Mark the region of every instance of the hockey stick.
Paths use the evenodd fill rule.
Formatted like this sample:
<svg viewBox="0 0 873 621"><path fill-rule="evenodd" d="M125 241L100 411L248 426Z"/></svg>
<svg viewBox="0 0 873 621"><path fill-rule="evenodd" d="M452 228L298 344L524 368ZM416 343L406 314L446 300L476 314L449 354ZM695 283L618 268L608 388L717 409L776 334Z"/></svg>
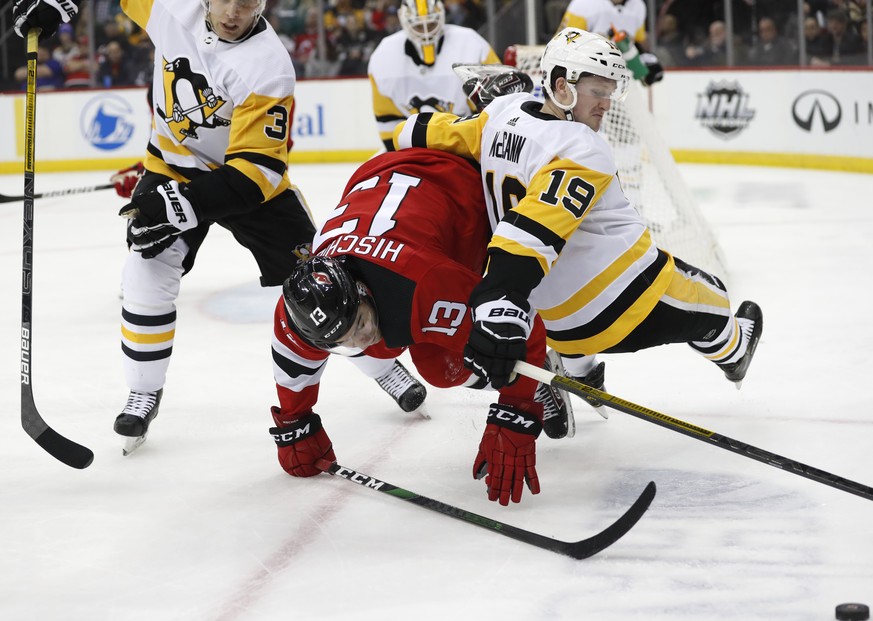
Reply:
<svg viewBox="0 0 873 621"><path fill-rule="evenodd" d="M515 540L577 559L584 559L599 553L619 540L634 526L647 510L657 492L655 482L649 482L640 496L620 518L604 530L589 538L574 542L566 542L528 531L425 497L339 465L335 462L325 471L358 484L363 487L381 492L430 510L482 527Z"/></svg>
<svg viewBox="0 0 873 621"><path fill-rule="evenodd" d="M43 198L48 198L85 193L114 188L114 184L109 183L94 186L90 186L58 190L54 190L33 194L32 199ZM14 202L19 201L26 200L27 196L11 196L0 194L0 203Z"/></svg>
<svg viewBox="0 0 873 621"><path fill-rule="evenodd" d="M589 402L595 401L619 411L724 449L828 486L848 492L869 500L873 500L873 487L862 484L736 440L630 402L566 377L560 376L522 361L517 361L514 370L518 373L565 391L575 394Z"/></svg>
<svg viewBox="0 0 873 621"><path fill-rule="evenodd" d="M72 467L82 469L90 465L93 459L92 451L62 436L47 425L36 408L33 397L31 372L32 368L32 298L34 195L36 84L36 71L39 28L31 28L27 36L27 82L25 128L24 208L23 223L22 313L21 338L21 420L24 430L45 450L58 460Z"/></svg>

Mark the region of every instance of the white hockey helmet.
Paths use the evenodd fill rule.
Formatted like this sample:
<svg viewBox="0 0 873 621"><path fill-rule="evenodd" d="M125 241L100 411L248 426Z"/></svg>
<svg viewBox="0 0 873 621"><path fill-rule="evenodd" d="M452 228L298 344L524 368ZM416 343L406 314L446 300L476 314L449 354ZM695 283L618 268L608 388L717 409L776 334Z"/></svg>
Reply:
<svg viewBox="0 0 873 621"><path fill-rule="evenodd" d="M427 65L431 65L435 62L437 53L436 48L445 23L445 10L441 0L402 0L398 12L398 18L408 38L414 45L422 61Z"/></svg>
<svg viewBox="0 0 873 621"><path fill-rule="evenodd" d="M612 100L622 100L626 94L631 79L622 53L614 43L602 36L576 28L565 28L555 35L545 48L540 64L543 75L543 88L554 104L567 112L576 106L577 99L576 90L571 88L574 97L570 105L564 105L557 102L551 87L551 75L554 67L563 67L566 71L566 81L574 86L582 76L589 74L603 77L616 81L616 87L611 97Z"/></svg>
<svg viewBox="0 0 873 621"><path fill-rule="evenodd" d="M258 20L265 10L266 0L230 0L246 7L253 7L255 10L251 28L247 34L249 34L258 22ZM211 0L199 0L204 10L207 23L213 28L210 20L211 6ZM245 38L245 35L239 39Z"/></svg>

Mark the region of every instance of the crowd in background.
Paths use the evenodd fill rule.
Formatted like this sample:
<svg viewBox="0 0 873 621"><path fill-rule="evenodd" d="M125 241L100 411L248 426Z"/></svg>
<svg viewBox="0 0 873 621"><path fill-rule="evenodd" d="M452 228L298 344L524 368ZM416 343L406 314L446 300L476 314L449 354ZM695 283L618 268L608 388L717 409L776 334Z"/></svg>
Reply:
<svg viewBox="0 0 873 621"><path fill-rule="evenodd" d="M733 42L733 65L796 66L801 62L797 20L802 19L807 65L867 65L869 32L865 0L809 0L804 3L804 15L798 16L795 0L732 0ZM268 0L265 15L284 43L300 78L366 76L369 57L382 38L401 29L397 14L398 0ZM118 0L89 0L72 25L64 25L54 37L40 43L38 85L42 89L87 87L93 85L103 87L145 85L150 80L154 50L144 32L122 13ZM729 33L724 18L724 0L657 0L656 32L650 35L650 47L665 67L726 66ZM446 22L476 29L485 34L486 17L485 0L443 0L446 10ZM3 84L5 90L20 89L26 77L26 67L19 65ZM93 57L89 38L91 17L95 19ZM498 18L502 7L521 0L498 0ZM562 0L549 0L546 4L559 5Z"/></svg>

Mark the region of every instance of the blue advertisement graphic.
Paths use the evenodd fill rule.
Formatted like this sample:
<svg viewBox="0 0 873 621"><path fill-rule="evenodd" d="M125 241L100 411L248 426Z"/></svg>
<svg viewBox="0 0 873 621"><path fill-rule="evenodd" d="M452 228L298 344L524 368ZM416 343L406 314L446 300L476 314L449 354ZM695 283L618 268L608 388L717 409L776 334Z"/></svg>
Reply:
<svg viewBox="0 0 873 621"><path fill-rule="evenodd" d="M83 107L80 120L80 127L83 137L96 148L109 151L117 149L125 145L131 138L136 127L132 119L134 111L130 104L124 99L118 96L104 93L93 98Z"/></svg>

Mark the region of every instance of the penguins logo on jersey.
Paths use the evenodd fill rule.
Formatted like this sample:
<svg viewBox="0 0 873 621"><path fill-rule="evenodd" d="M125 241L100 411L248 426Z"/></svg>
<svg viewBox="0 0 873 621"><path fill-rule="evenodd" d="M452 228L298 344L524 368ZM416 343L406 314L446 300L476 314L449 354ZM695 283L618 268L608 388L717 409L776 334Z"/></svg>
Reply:
<svg viewBox="0 0 873 621"><path fill-rule="evenodd" d="M198 139L197 129L202 128L227 127L230 121L215 114L226 102L214 93L205 76L193 71L188 58L180 57L170 61L164 60L163 71L164 109L156 105L156 110L169 127L180 143L187 138Z"/></svg>
<svg viewBox="0 0 873 621"><path fill-rule="evenodd" d="M452 108L452 102L441 100L433 96L423 99L416 94L409 101L408 106L411 114L422 112L451 112Z"/></svg>

